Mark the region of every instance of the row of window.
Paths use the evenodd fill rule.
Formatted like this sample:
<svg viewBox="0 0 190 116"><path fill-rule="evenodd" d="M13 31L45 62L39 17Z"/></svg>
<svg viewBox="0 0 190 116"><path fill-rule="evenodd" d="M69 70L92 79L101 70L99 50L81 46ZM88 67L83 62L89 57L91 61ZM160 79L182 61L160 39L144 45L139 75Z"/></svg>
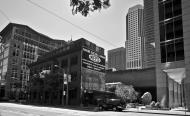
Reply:
<svg viewBox="0 0 190 116"><path fill-rule="evenodd" d="M35 59L35 55L27 52L23 52L23 58L25 58L33 60Z"/></svg>
<svg viewBox="0 0 190 116"><path fill-rule="evenodd" d="M14 42L13 47L20 49L20 45L19 45L15 43Z"/></svg>
<svg viewBox="0 0 190 116"><path fill-rule="evenodd" d="M13 49L12 55L15 56L19 56L19 51L20 50L16 49L14 51Z"/></svg>
<svg viewBox="0 0 190 116"><path fill-rule="evenodd" d="M158 25L160 25L160 41L163 42L161 41L171 40L171 39L183 37L183 29L182 22L182 18L181 16L176 18L175 18L165 22L162 22Z"/></svg>
<svg viewBox="0 0 190 116"><path fill-rule="evenodd" d="M160 36L160 40L161 62L163 63L167 62L171 62L175 61L184 60L184 52L183 33L183 28L182 15L181 0L159 0L158 9L159 7L159 24Z"/></svg>
<svg viewBox="0 0 190 116"><path fill-rule="evenodd" d="M163 0L165 1L159 0L160 1L159 4L159 20L162 21L169 18L175 17L182 14L181 5L181 0Z"/></svg>
<svg viewBox="0 0 190 116"><path fill-rule="evenodd" d="M34 62L33 61L33 60L26 59L22 59L22 65L26 66Z"/></svg>
<svg viewBox="0 0 190 116"><path fill-rule="evenodd" d="M18 40L18 41L27 43L28 44L34 45L47 50L51 50L52 48L47 45L44 45L44 44L31 39L25 38L24 36L16 35L15 33L14 38L14 39Z"/></svg>
<svg viewBox="0 0 190 116"><path fill-rule="evenodd" d="M136 61L132 60L134 61L127 62L127 67L130 68L138 68L142 67L142 63L141 60L134 60Z"/></svg>
<svg viewBox="0 0 190 116"><path fill-rule="evenodd" d="M35 47L34 46L30 46L25 44L23 47L23 50L28 52L33 53L35 52Z"/></svg>
<svg viewBox="0 0 190 116"><path fill-rule="evenodd" d="M73 65L77 65L78 63L78 56L73 56L71 59L70 63L71 67ZM67 67L68 65L68 59L63 59L61 63L62 68L63 67Z"/></svg>
<svg viewBox="0 0 190 116"><path fill-rule="evenodd" d="M183 38L181 39L173 40L165 43L161 43L160 47L161 53L161 62L163 63L167 62L171 62L175 61L184 60L184 47Z"/></svg>
<svg viewBox="0 0 190 116"><path fill-rule="evenodd" d="M23 36L28 37L25 39L29 38L27 39L32 38L33 38L37 41L47 44L50 44L52 42L48 40L50 38L46 39L48 38L40 35L34 34L36 33L31 33L27 30L21 29L16 29L16 33ZM54 47L56 43L57 46L57 44L56 42L54 45ZM52 43L51 45L53 45ZM18 39L18 38L17 37L17 39ZM23 41L23 40L22 39L22 41ZM59 43L58 42L58 44L59 44Z"/></svg>

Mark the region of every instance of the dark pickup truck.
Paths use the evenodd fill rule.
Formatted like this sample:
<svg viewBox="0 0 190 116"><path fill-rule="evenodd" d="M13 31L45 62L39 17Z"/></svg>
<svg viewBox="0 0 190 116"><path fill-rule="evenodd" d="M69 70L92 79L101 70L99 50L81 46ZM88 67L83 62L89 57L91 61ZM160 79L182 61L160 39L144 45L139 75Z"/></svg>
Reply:
<svg viewBox="0 0 190 116"><path fill-rule="evenodd" d="M98 99L97 100L97 104L99 108L99 110L108 110L121 111L125 109L126 107L125 103L122 102L121 99L117 98L100 98Z"/></svg>

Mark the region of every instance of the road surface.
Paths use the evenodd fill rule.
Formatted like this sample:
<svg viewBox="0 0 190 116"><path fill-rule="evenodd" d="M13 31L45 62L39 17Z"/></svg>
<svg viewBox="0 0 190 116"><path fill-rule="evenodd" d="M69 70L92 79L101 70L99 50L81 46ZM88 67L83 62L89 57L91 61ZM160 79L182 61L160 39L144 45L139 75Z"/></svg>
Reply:
<svg viewBox="0 0 190 116"><path fill-rule="evenodd" d="M93 111L88 111L73 109L56 108L48 107L42 107L29 105L25 105L9 103L0 103L0 116L170 116L172 115L170 114L165 114L157 112L139 112L129 111L127 110L123 112L105 111L101 111L97 112ZM176 116L180 116L179 114ZM175 116L176 115L173 115L171 116Z"/></svg>

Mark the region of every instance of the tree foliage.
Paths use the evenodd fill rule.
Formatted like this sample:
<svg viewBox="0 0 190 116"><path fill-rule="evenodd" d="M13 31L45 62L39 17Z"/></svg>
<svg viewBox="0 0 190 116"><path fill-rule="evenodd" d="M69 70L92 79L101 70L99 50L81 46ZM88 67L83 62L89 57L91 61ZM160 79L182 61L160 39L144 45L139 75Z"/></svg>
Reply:
<svg viewBox="0 0 190 116"><path fill-rule="evenodd" d="M62 80L63 78L59 75L55 73L51 72L50 74L46 74L45 77L46 78L40 78L40 76L33 76L30 81L30 84L32 89L36 89L40 91L49 90L49 91L58 90L63 83L62 84Z"/></svg>
<svg viewBox="0 0 190 116"><path fill-rule="evenodd" d="M137 100L138 96L138 92L136 92L134 88L132 87L134 86L129 85L120 84L116 85L112 85L106 86L106 88L108 91L115 92L115 94L119 97L125 102L132 102Z"/></svg>
<svg viewBox="0 0 190 116"><path fill-rule="evenodd" d="M109 7L110 5L110 1L108 0L70 0L70 5L72 8L72 13L75 14L80 13L84 16L86 17L90 12L93 12L99 10L99 11L103 8L105 9Z"/></svg>

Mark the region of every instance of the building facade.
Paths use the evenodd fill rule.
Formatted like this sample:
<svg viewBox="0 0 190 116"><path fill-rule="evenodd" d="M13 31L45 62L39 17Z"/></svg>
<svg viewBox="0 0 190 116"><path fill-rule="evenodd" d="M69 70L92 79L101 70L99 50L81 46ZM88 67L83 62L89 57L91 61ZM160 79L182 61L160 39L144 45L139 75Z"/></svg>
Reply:
<svg viewBox="0 0 190 116"><path fill-rule="evenodd" d="M190 110L190 58L190 46L189 48L190 42L189 36L190 27L187 25L190 25L190 1L188 0L155 0L153 1L154 13L154 25L155 41L156 67L157 88L157 92L158 96L157 100L161 101L165 99L165 101L169 101L164 105L171 107L179 106L180 102L179 99L180 95L182 95L184 99L181 100L187 105L189 110ZM181 86L179 87L171 88L177 84L171 82L170 83L170 79L174 79ZM173 94L178 97L173 99L172 94ZM177 94L178 91L181 94Z"/></svg>
<svg viewBox="0 0 190 116"><path fill-rule="evenodd" d="M142 69L143 67L143 58L144 46L143 29L143 6L141 5L136 5L136 6L129 8L126 20L126 31L127 35L126 36L126 45L125 43L126 49L126 69Z"/></svg>
<svg viewBox="0 0 190 116"><path fill-rule="evenodd" d="M144 0L144 18L143 16L144 24L143 22L144 28L143 26L144 34L144 39L145 43L144 50L144 68L148 68L155 67L155 39L154 35L155 37L154 30L154 15L153 0Z"/></svg>
<svg viewBox="0 0 190 116"><path fill-rule="evenodd" d="M183 98L183 94L181 90L181 84L174 79L172 78L168 78L168 82L167 89L170 91L166 91L165 95L169 97L170 100L167 101L166 98L165 98L161 100L159 99L161 95L159 94L158 93L160 86L157 82L156 68L154 66L153 68L139 69L128 70L122 71L108 71L106 74L106 83L122 82L123 84L128 85L132 85L134 88L139 94L141 96L146 92L150 92L152 96L152 100L156 102L160 102L162 107L166 107L165 104L166 104L170 105L167 107L177 107L182 105L183 104L184 104Z"/></svg>
<svg viewBox="0 0 190 116"><path fill-rule="evenodd" d="M134 69L130 70L116 71L110 71L106 72L106 83L115 83L120 82L126 85L132 85L134 88L139 94L139 96L141 96L146 92L150 92L152 96L153 101L156 101L157 97L156 90L156 75L155 68L148 68L144 69Z"/></svg>
<svg viewBox="0 0 190 116"><path fill-rule="evenodd" d="M16 99L22 96L19 93L23 92L24 93L26 92L25 87L26 89L27 82L29 78L29 74L30 72L28 67L27 66L31 63L37 61L38 57L52 50L62 46L66 45L66 42L63 40L54 40L42 34L37 32L29 27L25 25L10 23L0 32L1 37L2 35L0 50L0 88L1 98Z"/></svg>
<svg viewBox="0 0 190 116"><path fill-rule="evenodd" d="M121 48L117 48L112 50L108 50L108 69L113 68L115 68L117 70L125 70L126 68L126 49L123 47L119 47Z"/></svg>
<svg viewBox="0 0 190 116"><path fill-rule="evenodd" d="M31 73L31 80L35 77L32 75L34 75L38 74L44 70L48 70L53 71L56 65L57 67L58 65L61 70L64 70L64 73L72 75L71 76L71 81L67 84L68 88L67 88L65 84L63 88L63 84L61 80L59 83L55 85L57 86L61 86L61 87L52 91L49 90L51 89L44 89L41 91L39 91L39 88L35 88L35 86L31 86L30 89L30 101L34 103L40 103L41 100L44 104L46 104L54 101L56 101L56 104L61 104L62 101L67 101L67 105L80 105L84 100L84 95L88 100L88 102L92 102L92 95L91 98L90 98L86 96L88 92L89 93L93 94L93 91L104 91L105 89L105 60L104 49L100 47L99 47L93 43L81 38L81 39L71 42L67 46L60 48L48 53L40 58L39 57L38 61L30 65ZM62 91L66 91L66 96L69 96L67 97L63 97ZM60 78L63 78L63 71L60 76ZM55 98L52 95L53 92L55 96L60 96ZM56 72L54 73L58 73L60 72ZM54 78L53 76L50 78ZM40 97L36 96L41 96L41 99ZM46 86L48 85L43 85Z"/></svg>

